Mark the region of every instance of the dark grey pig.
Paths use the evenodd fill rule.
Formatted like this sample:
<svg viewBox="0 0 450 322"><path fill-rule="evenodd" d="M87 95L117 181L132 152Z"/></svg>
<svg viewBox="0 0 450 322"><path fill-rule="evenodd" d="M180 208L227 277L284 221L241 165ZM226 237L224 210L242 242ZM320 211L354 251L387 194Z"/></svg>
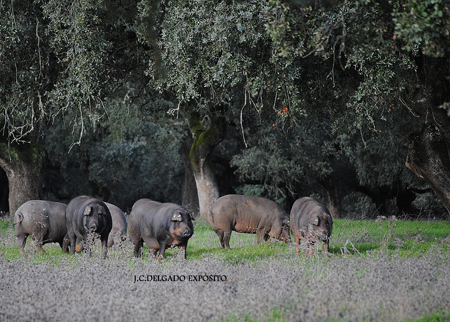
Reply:
<svg viewBox="0 0 450 322"><path fill-rule="evenodd" d="M328 257L329 253L329 239L332 233L333 221L331 216L327 208L315 199L308 197L304 197L297 200L292 207L290 215L290 223L296 245L296 253L299 253L301 240L302 241L306 242L312 256L313 253L313 244L318 241L322 241L325 253Z"/></svg>
<svg viewBox="0 0 450 322"><path fill-rule="evenodd" d="M128 218L128 226L130 239L134 246L134 257L140 257L141 255L143 244L145 242L155 258L159 249L158 261L164 258L165 250L168 246L178 246L183 252L183 258L186 259L186 250L188 241L195 231L192 223L193 217L186 209L178 205L171 203L162 203L146 199L141 199L136 201Z"/></svg>
<svg viewBox="0 0 450 322"><path fill-rule="evenodd" d="M281 207L271 200L259 197L238 195L227 195L218 199L211 207L208 213L208 221L213 229L219 237L222 248L230 248L229 242L232 230L241 233L256 233L258 243L269 240L269 237L278 239L287 243L290 242L289 227L289 219L288 215Z"/></svg>
<svg viewBox="0 0 450 322"><path fill-rule="evenodd" d="M103 201L87 196L80 196L71 200L66 209L66 217L67 231L70 242L71 252L74 256L75 251L80 252L83 250L89 234L99 234L101 240L103 252L103 258L106 258L107 254L107 244L108 236L112 228L112 218L109 209ZM90 246L88 242L89 247L88 251L90 254Z"/></svg>
<svg viewBox="0 0 450 322"><path fill-rule="evenodd" d="M14 217L15 231L20 252L23 256L27 237L30 235L35 242L38 249L41 253L45 253L42 247L43 244L55 242L60 244L63 252L68 253L68 248L67 229L66 227L65 212L67 205L62 203L49 201L37 200L31 200L20 206L16 212Z"/></svg>
<svg viewBox="0 0 450 322"><path fill-rule="evenodd" d="M111 248L114 244L115 240L120 243L126 241L127 237L127 224L126 219L124 214L120 208L112 204L105 202L106 205L110 211L112 219L112 228L109 234L108 239L108 248Z"/></svg>

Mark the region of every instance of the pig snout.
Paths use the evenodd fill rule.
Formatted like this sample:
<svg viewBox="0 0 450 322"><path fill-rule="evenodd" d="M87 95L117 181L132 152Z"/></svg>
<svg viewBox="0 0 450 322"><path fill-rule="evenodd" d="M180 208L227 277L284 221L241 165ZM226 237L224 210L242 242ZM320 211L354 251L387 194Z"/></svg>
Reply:
<svg viewBox="0 0 450 322"><path fill-rule="evenodd" d="M190 230L187 226L182 232L182 237L191 237L192 235L192 233L191 228Z"/></svg>
<svg viewBox="0 0 450 322"><path fill-rule="evenodd" d="M290 237L289 235L283 234L282 234L279 239L280 240L286 242L284 243L289 243L291 242Z"/></svg>
<svg viewBox="0 0 450 322"><path fill-rule="evenodd" d="M325 230L321 231L317 231L316 234L316 238L321 241L325 241L324 242L328 240L329 239L328 236L328 232Z"/></svg>

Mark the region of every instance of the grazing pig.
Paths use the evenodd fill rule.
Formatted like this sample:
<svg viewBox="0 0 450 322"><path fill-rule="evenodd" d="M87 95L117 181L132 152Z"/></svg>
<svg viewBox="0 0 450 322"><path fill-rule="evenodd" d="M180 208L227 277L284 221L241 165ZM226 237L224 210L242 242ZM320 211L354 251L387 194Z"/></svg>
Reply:
<svg viewBox="0 0 450 322"><path fill-rule="evenodd" d="M313 253L313 249L312 245L317 241L323 241L323 245L326 256L329 256L329 238L332 234L333 220L327 208L323 205L314 199L309 197L304 197L297 200L293 205L290 215L290 223L296 245L296 253L299 254L300 247L300 243L302 240L306 242L312 256Z"/></svg>
<svg viewBox="0 0 450 322"><path fill-rule="evenodd" d="M68 236L70 241L71 252L74 256L75 251L80 252L82 251L89 235L93 233L101 235L100 236L103 252L103 258L106 258L107 254L107 244L108 236L112 228L112 218L109 210L105 203L100 200L86 196L80 196L71 200L66 209L66 220ZM88 243L88 253L90 253L90 246Z"/></svg>
<svg viewBox="0 0 450 322"><path fill-rule="evenodd" d="M219 237L222 248L230 248L229 242L232 230L241 233L256 233L258 243L269 240L269 237L278 239L287 243L290 242L289 227L289 219L288 215L281 207L271 200L259 197L238 195L226 195L216 200L208 212L208 221L213 229Z"/></svg>
<svg viewBox="0 0 450 322"><path fill-rule="evenodd" d="M172 203L162 203L146 199L141 199L136 201L128 218L128 226L130 239L134 246L134 256L140 258L144 241L151 250L154 258L159 250L158 262L162 260L167 246L178 246L183 252L183 258L186 259L186 250L188 241L194 232L192 221L194 219L187 209Z"/></svg>
<svg viewBox="0 0 450 322"><path fill-rule="evenodd" d="M127 238L127 224L125 216L121 209L114 205L109 203L105 202L106 205L110 211L112 219L112 228L109 234L107 245L110 249L114 244L114 239L119 242L124 242Z"/></svg>
<svg viewBox="0 0 450 322"><path fill-rule="evenodd" d="M54 242L59 243L64 253L68 253L68 244L66 222L65 217L65 213L67 205L62 203L49 201L37 200L32 200L25 203L19 207L14 216L15 232L18 242L20 252L23 256L27 237L30 235L35 242L37 248L41 253L45 253L42 247L43 244Z"/></svg>

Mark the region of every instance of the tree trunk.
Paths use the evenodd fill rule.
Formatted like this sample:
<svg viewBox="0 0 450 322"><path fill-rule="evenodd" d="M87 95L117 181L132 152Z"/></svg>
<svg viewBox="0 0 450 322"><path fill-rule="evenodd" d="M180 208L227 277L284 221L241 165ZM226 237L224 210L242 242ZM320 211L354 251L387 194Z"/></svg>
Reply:
<svg viewBox="0 0 450 322"><path fill-rule="evenodd" d="M41 194L42 189L44 169L46 158L46 153L43 147L35 143L10 144L3 139L0 143L0 165L6 173L9 185L9 206L10 218L13 218L16 210L24 203L29 200L39 199Z"/></svg>
<svg viewBox="0 0 450 322"><path fill-rule="evenodd" d="M190 117L189 124L194 140L189 154L192 168L196 184L198 196L200 214L200 218L206 218L209 208L219 197L219 190L213 166L210 160L212 149L223 140L225 132L225 119L221 117L212 116L208 129L200 122L198 113L192 113Z"/></svg>
<svg viewBox="0 0 450 322"><path fill-rule="evenodd" d="M337 188L332 178L325 178L327 179L319 180L319 182L324 188L326 190L327 196L326 206L330 213L333 219L339 219L341 216L341 196L340 196Z"/></svg>
<svg viewBox="0 0 450 322"><path fill-rule="evenodd" d="M182 206L189 210L191 214L195 217L199 217L199 201L197 191L196 183L192 169L191 164L190 156L189 155L193 142L192 136L189 136L185 139L184 139L178 151L183 163L184 167L184 176L182 184Z"/></svg>
<svg viewBox="0 0 450 322"><path fill-rule="evenodd" d="M439 129L432 124L428 123L423 127L421 131L411 134L408 149L408 153L406 161L406 166L427 183L441 200L449 213L450 213L450 156L447 144Z"/></svg>
<svg viewBox="0 0 450 322"><path fill-rule="evenodd" d="M423 55L421 55L416 58L418 68L417 73L419 83L412 98L408 104L413 112L423 120L425 124L421 131L411 134L409 139L408 152L406 162L406 166L427 183L441 200L450 214L450 118L444 104L450 102L450 95L448 89L450 83L445 72L444 64L447 64L445 58L434 58Z"/></svg>

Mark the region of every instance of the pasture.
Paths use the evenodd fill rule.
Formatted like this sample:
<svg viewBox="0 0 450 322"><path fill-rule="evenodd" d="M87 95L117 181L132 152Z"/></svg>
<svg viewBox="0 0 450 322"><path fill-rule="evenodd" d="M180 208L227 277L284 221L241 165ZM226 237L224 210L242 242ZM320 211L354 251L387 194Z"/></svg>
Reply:
<svg viewBox="0 0 450 322"><path fill-rule="evenodd" d="M220 250L219 240L206 221L198 220L194 222L195 232L188 245L186 262L182 260L177 249L170 249L161 263L149 257L148 247L144 247L143 259L132 258L133 250L131 243L111 249L106 260L101 260L100 242L96 241L92 257L77 254L74 258L62 253L58 244L44 244L45 254L39 254L29 237L25 248L26 256L21 258L10 221L0 221L0 320L11 321L276 321L440 321L450 320L450 261L448 244L444 240L450 232L450 222L386 220L374 221L358 221L343 219L335 221L330 244L331 257L325 258L319 244L314 256L295 256L295 244L286 244L273 239L267 243L257 244L255 235L232 233L230 242L231 250Z"/></svg>

